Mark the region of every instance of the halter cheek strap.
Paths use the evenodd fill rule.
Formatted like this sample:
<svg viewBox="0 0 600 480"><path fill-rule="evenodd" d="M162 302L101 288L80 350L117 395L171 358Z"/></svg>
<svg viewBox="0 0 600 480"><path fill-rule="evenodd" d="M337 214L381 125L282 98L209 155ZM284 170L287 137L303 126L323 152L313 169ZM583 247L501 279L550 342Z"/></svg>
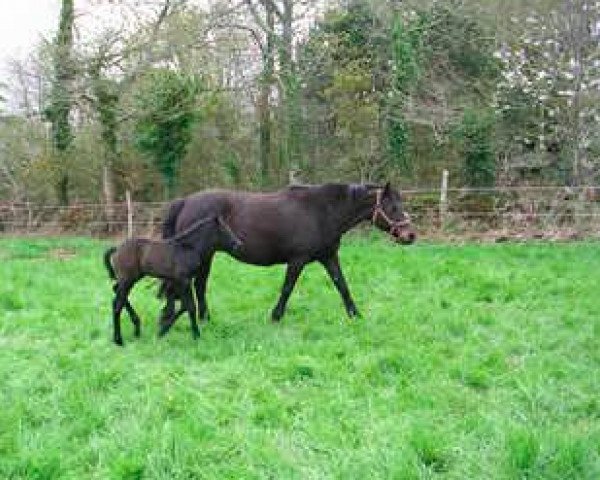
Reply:
<svg viewBox="0 0 600 480"><path fill-rule="evenodd" d="M371 221L374 224L377 218L380 217L386 222L388 230L390 234L396 236L400 234L401 229L410 225L411 221L409 215L405 212L403 212L404 220L398 221L391 219L386 213L383 208L382 201L381 203L383 191L382 189L376 189L376 203L373 212Z"/></svg>

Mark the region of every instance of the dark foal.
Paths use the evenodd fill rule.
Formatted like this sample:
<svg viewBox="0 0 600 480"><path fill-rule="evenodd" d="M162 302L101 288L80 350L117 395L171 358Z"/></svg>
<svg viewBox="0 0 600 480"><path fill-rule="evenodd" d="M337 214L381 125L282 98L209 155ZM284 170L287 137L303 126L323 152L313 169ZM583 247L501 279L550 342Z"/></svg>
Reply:
<svg viewBox="0 0 600 480"><path fill-rule="evenodd" d="M168 238L188 227L195 220L209 214L222 216L244 245L237 251L225 250L238 260L251 264L265 266L283 263L287 264L285 279L279 299L272 312L272 320L279 321L284 313L287 301L304 266L313 261L318 261L324 266L341 296L348 314L351 318L359 313L352 298L339 263L338 252L342 235L361 222L370 221L378 228L389 233L396 241L405 244L413 243L416 237L408 215L404 212L400 194L387 183L383 186L355 184L328 184L313 186L292 186L273 193L254 193L219 190L202 192L172 202L163 224L163 238ZM212 254L200 266L195 276L195 286L201 319L209 316L205 297L205 292L212 259ZM174 310L173 295L168 295L167 304L162 312L161 324L173 323L178 315Z"/></svg>
<svg viewBox="0 0 600 480"><path fill-rule="evenodd" d="M185 311L189 314L192 332L195 338L200 335L196 321L196 307L191 291L191 279L201 264L205 262L207 257L211 257L217 248L235 252L240 246L240 241L226 224L217 216L213 215L196 222L169 240L153 240L142 238L133 238L125 240L119 247L111 247L104 253L104 262L109 275L115 282L113 288L115 295L113 302L113 316L114 342L118 345L123 345L120 323L121 310L125 307L135 328L135 335L140 336L140 319L128 299L129 292L142 277L149 276L169 281L174 294L181 299L182 308L178 315Z"/></svg>

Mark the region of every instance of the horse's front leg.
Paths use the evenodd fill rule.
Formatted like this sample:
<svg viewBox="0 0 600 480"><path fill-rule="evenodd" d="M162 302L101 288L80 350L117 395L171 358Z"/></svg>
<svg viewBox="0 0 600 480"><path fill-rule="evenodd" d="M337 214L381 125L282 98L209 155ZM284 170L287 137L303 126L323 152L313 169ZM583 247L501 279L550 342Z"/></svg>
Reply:
<svg viewBox="0 0 600 480"><path fill-rule="evenodd" d="M350 317L355 317L360 315L358 310L352 298L340 265L337 251L330 256L320 259L320 262L325 268L342 298L347 312Z"/></svg>
<svg viewBox="0 0 600 480"><path fill-rule="evenodd" d="M285 312L286 305L298 278L307 261L303 259L301 260L295 260L288 263L284 282L278 302L272 312L272 320L276 322L280 320Z"/></svg>

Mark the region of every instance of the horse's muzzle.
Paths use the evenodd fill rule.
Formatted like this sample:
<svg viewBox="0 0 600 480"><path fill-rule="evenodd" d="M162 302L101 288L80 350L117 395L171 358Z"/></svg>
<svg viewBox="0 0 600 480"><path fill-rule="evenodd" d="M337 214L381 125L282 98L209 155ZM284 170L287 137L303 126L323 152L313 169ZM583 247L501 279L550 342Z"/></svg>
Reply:
<svg viewBox="0 0 600 480"><path fill-rule="evenodd" d="M405 230L394 232L394 237L396 242L404 245L408 245L413 244L416 240L416 233L409 229Z"/></svg>

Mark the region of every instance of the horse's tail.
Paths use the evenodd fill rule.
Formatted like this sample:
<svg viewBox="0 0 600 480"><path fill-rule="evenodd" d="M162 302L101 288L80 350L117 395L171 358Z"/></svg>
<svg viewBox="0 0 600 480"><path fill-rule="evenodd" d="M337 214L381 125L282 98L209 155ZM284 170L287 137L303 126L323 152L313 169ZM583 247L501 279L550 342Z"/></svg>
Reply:
<svg viewBox="0 0 600 480"><path fill-rule="evenodd" d="M178 217L185 203L185 200L180 198L173 201L169 204L165 217L163 220L161 234L163 239L167 239L176 235L176 226ZM157 294L157 298L162 298L166 295L170 295L171 289L168 281L163 280L160 284Z"/></svg>
<svg viewBox="0 0 600 480"><path fill-rule="evenodd" d="M115 280L116 278L115 272L111 262L111 258L114 253L117 249L115 246L108 248L105 252L103 257L104 259L104 264L107 271L111 279Z"/></svg>
<svg viewBox="0 0 600 480"><path fill-rule="evenodd" d="M177 199L172 201L169 206L162 224L162 238L166 239L174 236L176 232L176 225L179 214L183 208L185 201L184 199Z"/></svg>

